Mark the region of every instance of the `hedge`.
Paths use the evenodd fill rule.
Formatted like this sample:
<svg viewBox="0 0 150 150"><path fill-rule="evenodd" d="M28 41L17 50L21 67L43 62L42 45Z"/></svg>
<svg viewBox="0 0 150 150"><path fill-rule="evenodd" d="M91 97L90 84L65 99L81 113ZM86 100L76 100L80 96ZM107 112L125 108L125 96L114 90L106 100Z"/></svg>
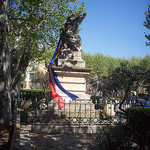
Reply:
<svg viewBox="0 0 150 150"><path fill-rule="evenodd" d="M32 100L30 101L35 102L35 100L40 101L38 100L42 99L46 97L46 95L50 95L50 90L45 90L45 91L42 89L21 89L20 91L20 95L22 100Z"/></svg>
<svg viewBox="0 0 150 150"><path fill-rule="evenodd" d="M42 89L22 89L19 91L26 92L38 92L36 93L40 92L44 92L44 90ZM45 92L49 92L51 91L46 89Z"/></svg>
<svg viewBox="0 0 150 150"><path fill-rule="evenodd" d="M135 130L141 134L145 134L145 133L150 131L150 108L140 107L136 107L132 108L128 108L127 110L128 110L130 114L133 119L135 126ZM129 119L129 124L130 122L130 117ZM132 126L131 123L130 125Z"/></svg>

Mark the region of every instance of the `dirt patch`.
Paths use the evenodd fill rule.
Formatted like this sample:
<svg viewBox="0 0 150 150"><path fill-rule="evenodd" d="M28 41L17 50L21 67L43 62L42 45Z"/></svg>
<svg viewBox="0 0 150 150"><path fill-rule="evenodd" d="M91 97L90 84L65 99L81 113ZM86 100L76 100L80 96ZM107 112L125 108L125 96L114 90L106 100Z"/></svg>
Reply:
<svg viewBox="0 0 150 150"><path fill-rule="evenodd" d="M32 150L98 150L98 145L97 147L94 141L96 136L95 134L60 134L46 135L42 134L30 133L31 144Z"/></svg>

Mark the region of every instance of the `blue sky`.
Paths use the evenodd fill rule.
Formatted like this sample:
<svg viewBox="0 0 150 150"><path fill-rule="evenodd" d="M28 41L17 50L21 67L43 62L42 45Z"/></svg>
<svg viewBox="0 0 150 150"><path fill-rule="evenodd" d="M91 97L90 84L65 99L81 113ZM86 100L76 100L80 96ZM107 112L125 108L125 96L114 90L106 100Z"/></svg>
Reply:
<svg viewBox="0 0 150 150"><path fill-rule="evenodd" d="M144 57L146 54L150 54L150 47L147 47L145 43L147 41L144 35L144 32L148 33L149 31L143 25L145 18L145 14L144 14L147 9L150 2L149 0L84 0L87 11L87 15L80 27L83 29L79 33L81 37L82 41L82 48L85 53L90 53L92 54L101 53L105 55L109 55L114 57L129 58L133 56L140 57L140 56Z"/></svg>

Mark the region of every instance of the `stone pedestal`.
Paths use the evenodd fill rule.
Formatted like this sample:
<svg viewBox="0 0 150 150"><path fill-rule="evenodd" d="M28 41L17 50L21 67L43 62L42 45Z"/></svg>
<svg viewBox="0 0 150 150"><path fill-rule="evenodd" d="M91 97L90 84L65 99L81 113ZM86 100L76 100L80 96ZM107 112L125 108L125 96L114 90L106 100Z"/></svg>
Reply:
<svg viewBox="0 0 150 150"><path fill-rule="evenodd" d="M72 52L68 49L63 49L65 50L61 50L60 53L59 57L56 63L57 65L58 66L53 66L53 69L54 71L57 75L60 82L65 89L70 92L78 96L80 100L84 100L84 101L88 100L89 102L90 98L90 95L86 94L86 78L85 80L86 75L88 75L91 70L85 67L85 60L84 62L81 55L81 51L74 51Z"/></svg>
<svg viewBox="0 0 150 150"><path fill-rule="evenodd" d="M91 70L86 68L70 67L62 67L54 66L53 69L57 75L60 82L65 89L70 92L78 96L80 100L89 101L90 99L90 95L86 94L86 78L85 80L86 75L88 75L90 71Z"/></svg>
<svg viewBox="0 0 150 150"><path fill-rule="evenodd" d="M98 110L95 110L95 106L90 100L90 96L91 95L87 94L86 87L86 75L88 75L90 73L91 69L86 68L85 65L85 60L84 62L81 56L81 51L76 51L72 52L68 49L63 49L65 50L61 50L60 54L56 63L56 66L53 66L53 69L57 76L62 86L68 91L78 96L78 99L75 100L70 103L68 103L60 110L58 105L54 105L52 101L52 103L49 103L48 108L54 112L56 113L54 114L60 117L70 118L79 119L83 121L85 123L82 118L86 118L85 119L98 117L99 119L100 113ZM88 120L87 123L89 123Z"/></svg>

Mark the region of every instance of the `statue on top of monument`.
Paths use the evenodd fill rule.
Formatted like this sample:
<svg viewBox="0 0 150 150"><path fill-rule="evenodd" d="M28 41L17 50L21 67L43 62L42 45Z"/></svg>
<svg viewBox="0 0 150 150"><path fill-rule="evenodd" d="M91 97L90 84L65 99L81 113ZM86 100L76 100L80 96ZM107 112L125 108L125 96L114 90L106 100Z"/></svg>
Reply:
<svg viewBox="0 0 150 150"><path fill-rule="evenodd" d="M60 30L60 34L62 41L62 49L68 49L68 48L73 51L80 51L81 49L81 42L82 44L80 36L78 34L78 30L79 26L83 20L86 16L86 13L85 13L81 15L77 16L72 13L70 16L69 15L65 24L64 29L62 27Z"/></svg>

